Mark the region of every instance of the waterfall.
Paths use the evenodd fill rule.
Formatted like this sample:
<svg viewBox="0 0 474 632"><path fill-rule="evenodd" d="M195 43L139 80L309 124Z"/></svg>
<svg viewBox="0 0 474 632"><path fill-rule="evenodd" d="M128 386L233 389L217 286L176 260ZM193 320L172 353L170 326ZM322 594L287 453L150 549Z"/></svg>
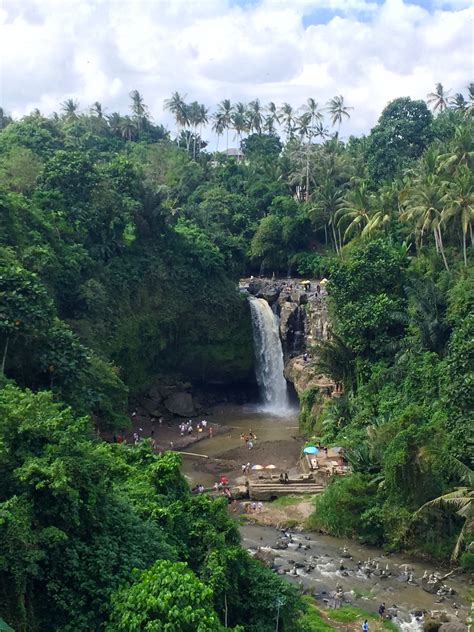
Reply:
<svg viewBox="0 0 474 632"><path fill-rule="evenodd" d="M278 318L273 312L267 301L250 296L249 298L251 311L255 358L256 358L256 372L257 380L264 403L264 410L275 415L283 415L289 412L290 408L287 390L287 384L283 373L284 367L282 346L279 334Z"/></svg>

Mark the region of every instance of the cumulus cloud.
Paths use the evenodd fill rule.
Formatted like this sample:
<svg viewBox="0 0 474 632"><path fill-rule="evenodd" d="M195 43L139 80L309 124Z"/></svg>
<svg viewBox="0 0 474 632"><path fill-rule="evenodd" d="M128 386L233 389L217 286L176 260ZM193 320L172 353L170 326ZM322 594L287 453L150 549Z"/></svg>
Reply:
<svg viewBox="0 0 474 632"><path fill-rule="evenodd" d="M146 0L4 0L0 13L0 82L2 106L18 117L37 107L47 114L58 109L60 102L69 97L77 98L84 109L97 99L110 111L127 111L129 91L136 88L143 93L155 120L174 126L167 112L163 112L163 100L176 90L211 107L224 98L243 101L258 97L263 101L290 102L296 107L312 95L321 105L336 94L343 94L347 103L354 107L350 121L345 124L345 134L367 132L389 100L399 96L424 98L438 80L454 91L462 91L472 78L472 26L474 8L463 0L435 0L430 3L399 0L258 0L247 2L240 0L164 0L157 2Z"/></svg>

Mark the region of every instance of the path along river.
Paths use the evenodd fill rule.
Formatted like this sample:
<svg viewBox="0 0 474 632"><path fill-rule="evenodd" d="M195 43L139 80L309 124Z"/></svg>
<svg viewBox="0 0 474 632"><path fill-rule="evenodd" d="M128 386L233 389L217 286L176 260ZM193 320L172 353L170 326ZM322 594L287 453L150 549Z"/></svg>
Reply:
<svg viewBox="0 0 474 632"><path fill-rule="evenodd" d="M389 608L395 605L399 616L397 623L402 631L422 631L422 626L409 614L417 610L458 612L457 621L465 621L468 615L466 577L451 577L445 581L456 592L439 603L439 597L425 592L421 587L421 578L426 570L430 573L437 570L434 566L402 555L385 555L381 549L364 546L354 541L335 538L316 533L304 532L291 534L294 541L286 550L275 550L275 564L286 570L291 569L295 563L311 562L315 569L308 573L301 568L296 569L297 575L284 574L291 582L303 582L304 586L323 600L340 584L346 595L354 604L375 612L382 601ZM252 406L221 406L207 420L222 426L224 431L211 438L202 440L189 448L190 452L217 458L221 471L207 472L204 458L183 456L183 472L191 485L199 483L209 487L217 478L219 473L232 474L233 466L225 466L230 455L235 459L236 453L254 464L256 456L267 461L263 465L276 461L279 468L290 469L296 465L293 457L295 444L299 447L297 411L284 417L271 416ZM240 528L244 546L253 552L258 547L274 547L279 535L276 528L248 524ZM382 580L377 571L368 576L366 572L357 569L357 561L366 562L369 558L383 570L388 565L389 577ZM251 428L257 436L254 450L247 450L240 438L241 433L247 434ZM345 571L339 570L344 546L352 558L344 558ZM413 573L413 583L408 583L409 573ZM271 454L274 446L278 448L278 454Z"/></svg>

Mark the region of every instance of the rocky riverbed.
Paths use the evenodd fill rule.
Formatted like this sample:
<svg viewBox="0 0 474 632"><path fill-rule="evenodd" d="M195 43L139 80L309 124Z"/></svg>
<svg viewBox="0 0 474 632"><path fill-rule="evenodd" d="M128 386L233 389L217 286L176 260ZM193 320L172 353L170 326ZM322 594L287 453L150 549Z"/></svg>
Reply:
<svg viewBox="0 0 474 632"><path fill-rule="evenodd" d="M447 592L442 595L432 594L423 588L423 575L429 576L435 573L446 574L443 570L401 555L389 555L378 549L364 546L354 541L346 541L311 532L292 532L271 527L248 524L240 527L244 546L276 572L314 596L323 607L337 608L345 604L353 604L375 613L381 603L385 603L388 615L400 630L418 632L423 630L423 623L429 620L437 621L441 626L438 632L461 632L469 630L466 623L469 615L469 606L466 593L467 576L463 575L456 576L452 575L445 581Z"/></svg>

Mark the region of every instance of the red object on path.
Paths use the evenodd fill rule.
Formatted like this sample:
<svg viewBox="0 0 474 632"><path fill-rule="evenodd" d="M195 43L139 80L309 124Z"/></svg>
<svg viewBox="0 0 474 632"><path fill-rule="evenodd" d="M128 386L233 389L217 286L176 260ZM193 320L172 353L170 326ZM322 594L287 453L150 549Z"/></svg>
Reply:
<svg viewBox="0 0 474 632"><path fill-rule="evenodd" d="M220 478L220 483L223 485L228 485L229 483L229 479L226 477L222 475Z"/></svg>

